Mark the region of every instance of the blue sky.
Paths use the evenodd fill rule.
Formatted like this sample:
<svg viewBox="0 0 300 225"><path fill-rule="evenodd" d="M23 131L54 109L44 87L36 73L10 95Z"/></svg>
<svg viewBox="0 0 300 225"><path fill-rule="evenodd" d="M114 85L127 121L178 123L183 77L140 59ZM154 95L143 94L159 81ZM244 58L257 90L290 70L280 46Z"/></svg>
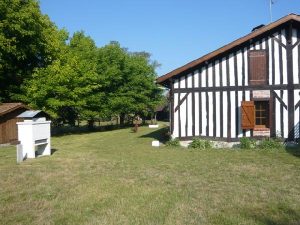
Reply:
<svg viewBox="0 0 300 225"><path fill-rule="evenodd" d="M269 0L212 0L208 1L198 0L80 0L40 0L41 9L44 14L48 14L51 20L60 28L64 28L69 31L70 35L76 31L83 30L87 35L91 36L99 47L104 45L112 41L118 41L123 47L127 47L131 51L146 51L152 54L152 59L157 61L163 65L157 70L158 75L160 76L187 63L236 39L249 33L254 26L270 23ZM274 2L272 9L274 21L290 13L300 14L300 0L273 0Z"/></svg>

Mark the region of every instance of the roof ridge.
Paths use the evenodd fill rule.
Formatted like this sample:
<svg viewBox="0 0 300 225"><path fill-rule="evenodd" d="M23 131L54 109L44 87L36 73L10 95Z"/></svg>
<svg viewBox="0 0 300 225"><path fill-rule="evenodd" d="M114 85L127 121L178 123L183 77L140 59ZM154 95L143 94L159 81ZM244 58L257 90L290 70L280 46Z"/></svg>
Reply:
<svg viewBox="0 0 300 225"><path fill-rule="evenodd" d="M273 29L291 20L296 20L300 22L300 15L295 14L291 13L273 22L268 24L261 28L247 34L225 45L198 58L187 63L182 66L177 68L166 74L157 78L157 83L159 83L163 84L164 82L172 77L177 75L185 71L193 68L204 62L212 59L220 54L228 51L239 45L259 36L260 35Z"/></svg>

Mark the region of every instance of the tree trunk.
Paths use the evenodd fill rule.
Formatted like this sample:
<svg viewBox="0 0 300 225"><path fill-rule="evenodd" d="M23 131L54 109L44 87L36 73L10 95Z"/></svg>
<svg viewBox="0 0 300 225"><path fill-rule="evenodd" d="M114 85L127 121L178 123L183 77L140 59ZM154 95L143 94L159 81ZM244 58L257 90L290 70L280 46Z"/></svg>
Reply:
<svg viewBox="0 0 300 225"><path fill-rule="evenodd" d="M120 115L120 125L124 125L125 121L125 115L126 114L122 113Z"/></svg>
<svg viewBox="0 0 300 225"><path fill-rule="evenodd" d="M88 127L91 131L94 127L94 121L95 123L94 119L90 119L89 121L88 119Z"/></svg>

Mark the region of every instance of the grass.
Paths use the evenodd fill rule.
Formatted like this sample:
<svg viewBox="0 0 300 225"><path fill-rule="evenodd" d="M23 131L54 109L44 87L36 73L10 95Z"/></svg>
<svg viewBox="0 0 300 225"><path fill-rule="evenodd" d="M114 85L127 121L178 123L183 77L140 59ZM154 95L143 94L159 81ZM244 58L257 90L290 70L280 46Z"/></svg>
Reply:
<svg viewBox="0 0 300 225"><path fill-rule="evenodd" d="M133 133L129 128L112 131L72 135L52 138L52 147L56 150L52 156L29 160L17 165L14 147L0 148L0 224L144 224L240 224L293 225L300 224L300 156L284 150L196 150L166 147L154 148L150 145L154 137L160 137L161 129L154 130L143 126L138 133Z"/></svg>

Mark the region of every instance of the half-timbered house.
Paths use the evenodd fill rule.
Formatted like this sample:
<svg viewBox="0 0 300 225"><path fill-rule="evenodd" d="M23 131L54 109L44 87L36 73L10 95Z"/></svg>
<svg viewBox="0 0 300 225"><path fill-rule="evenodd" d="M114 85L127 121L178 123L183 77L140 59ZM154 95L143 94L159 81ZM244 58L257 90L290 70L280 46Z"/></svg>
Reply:
<svg viewBox="0 0 300 225"><path fill-rule="evenodd" d="M173 137L177 137L183 140L195 137L206 137L223 140L232 141L237 140L242 137L259 137L264 136L273 137L277 136L290 140L299 139L300 94L300 15L291 14L265 26L259 26L249 34L223 47L172 71L156 79L158 83L170 88L170 128Z"/></svg>

